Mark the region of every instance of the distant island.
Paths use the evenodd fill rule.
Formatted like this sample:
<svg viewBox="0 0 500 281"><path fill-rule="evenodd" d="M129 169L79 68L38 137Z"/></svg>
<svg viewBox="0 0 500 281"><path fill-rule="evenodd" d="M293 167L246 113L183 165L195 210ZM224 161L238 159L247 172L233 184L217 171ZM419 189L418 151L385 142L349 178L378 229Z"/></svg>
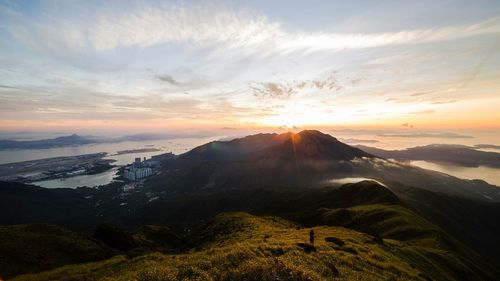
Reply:
<svg viewBox="0 0 500 281"><path fill-rule="evenodd" d="M153 148L149 147L151 148L147 148L133 149L117 151L118 152L114 155L130 154L137 153L156 152L161 151L161 149L157 148Z"/></svg>
<svg viewBox="0 0 500 281"><path fill-rule="evenodd" d="M63 136L51 139L34 140L28 141L4 140L0 140L0 150L13 149L39 149L59 147L91 144L95 143L102 142L102 140L96 139L89 137L85 137L75 134L67 136Z"/></svg>
<svg viewBox="0 0 500 281"><path fill-rule="evenodd" d="M194 137L193 135L185 134L180 134L156 133L154 134L137 134L114 137L105 137L88 135L84 136L76 134L72 134L67 136L62 136L50 139L33 140L25 141L6 139L0 140L0 150L19 149L42 149L62 147L85 145L103 143L115 143L129 141L152 141L169 139ZM150 144L146 146L152 146Z"/></svg>
<svg viewBox="0 0 500 281"><path fill-rule="evenodd" d="M493 149L500 150L500 145L484 144L478 144L473 146L475 147L473 148L484 149Z"/></svg>
<svg viewBox="0 0 500 281"><path fill-rule="evenodd" d="M62 147L85 145L103 143L115 143L127 141L135 141L156 140L168 138L170 136L158 134L146 134L117 137L110 138L94 136L83 136L76 134L58 137L57 138L25 141L9 140L0 140L0 150L17 149L42 149ZM136 151L139 152L150 152L148 151ZM123 152L118 154L124 154Z"/></svg>
<svg viewBox="0 0 500 281"><path fill-rule="evenodd" d="M496 168L500 168L500 153L490 152L477 150L476 148L491 148L491 146L479 145L472 147L460 145L438 144L431 144L433 145L420 146L404 149L406 150L386 150L378 148L361 145L357 145L358 148L371 154L384 158L390 158L403 161L412 160L421 160L433 162L444 162L466 167L473 167L484 166Z"/></svg>

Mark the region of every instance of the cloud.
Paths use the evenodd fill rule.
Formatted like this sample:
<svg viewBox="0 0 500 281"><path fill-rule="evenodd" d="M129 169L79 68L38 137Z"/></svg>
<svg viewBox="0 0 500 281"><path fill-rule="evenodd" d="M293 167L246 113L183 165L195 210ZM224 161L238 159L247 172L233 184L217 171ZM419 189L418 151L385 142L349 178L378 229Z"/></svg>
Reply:
<svg viewBox="0 0 500 281"><path fill-rule="evenodd" d="M282 130L298 130L301 128L297 126L291 126L281 125L283 126L278 126L277 129Z"/></svg>
<svg viewBox="0 0 500 281"><path fill-rule="evenodd" d="M34 20L27 15L13 9L4 7L0 10L3 20L3 29L12 35L19 41L36 48L40 47L54 51L68 50L79 51L89 47L97 51L108 51L116 48L135 47L144 48L163 43L185 43L204 48L213 48L236 49L244 53L253 53L265 55L288 54L292 52L310 53L320 51L337 51L341 50L370 48L394 45L420 44L487 34L497 34L500 30L500 17L470 24L379 33L344 33L288 31L283 28L281 22L269 20L266 16L251 11L230 9L225 7L194 4L172 4L168 5L142 3L117 9L103 4L92 12L84 7L76 7L78 17L54 17L54 11L47 10L42 18Z"/></svg>
<svg viewBox="0 0 500 281"><path fill-rule="evenodd" d="M164 75L156 75L155 77L159 80L165 82L167 82L171 84L176 86L180 86L181 84L180 82L176 80L171 76L167 74L162 74Z"/></svg>
<svg viewBox="0 0 500 281"><path fill-rule="evenodd" d="M389 160L378 158L373 158L363 157L361 158L355 158L349 161L351 162L351 163L372 169L377 169L375 170L383 171L387 169L393 169L398 170L405 169L406 166L403 164L394 160Z"/></svg>
<svg viewBox="0 0 500 281"><path fill-rule="evenodd" d="M263 83L252 83L249 89L253 90L255 96L274 98L278 98L283 99L291 97L296 92L293 87L293 86L285 84L281 84L269 82L265 82Z"/></svg>
<svg viewBox="0 0 500 281"><path fill-rule="evenodd" d="M163 93L152 91L147 91L130 95L105 92L100 85L88 85L84 83L76 84L61 82L56 86L28 86L18 89L0 88L0 119L5 120L124 120L179 119L188 120L193 119L217 121L234 118L238 116L247 116L250 112L248 108L234 105L230 102L219 98L215 100L207 98L202 99L186 95L182 93Z"/></svg>
<svg viewBox="0 0 500 281"><path fill-rule="evenodd" d="M484 67L484 66L495 53L499 51L500 47L500 38L497 37L497 39L495 43L491 48L492 49L487 50L483 56L477 64L473 69L473 71L470 76L466 79L464 81L460 88L466 88L473 82Z"/></svg>
<svg viewBox="0 0 500 281"><path fill-rule="evenodd" d="M326 78L313 80L314 81L305 81L301 82L307 87L308 86L312 88L315 88L319 90L323 90L323 89L331 91L337 91L343 89L343 87L339 85L339 83L336 76L337 72L331 72ZM362 80L360 79L355 79L350 82L353 84L354 84L358 83ZM351 82L356 81L354 83Z"/></svg>
<svg viewBox="0 0 500 281"><path fill-rule="evenodd" d="M443 104L447 104L456 102L456 100L443 100L441 101L434 101L430 103L436 105Z"/></svg>
<svg viewBox="0 0 500 281"><path fill-rule="evenodd" d="M176 78L169 74L157 74L153 76L157 81L164 82L176 87L176 90L181 91L187 91L194 90L207 87L219 83L216 81L208 80L205 76L199 75L192 73L183 76L190 76L188 79L181 80ZM189 95L189 92L184 94Z"/></svg>
<svg viewBox="0 0 500 281"><path fill-rule="evenodd" d="M354 144L359 143L376 143L380 142L378 140L368 139L363 139L350 138L346 139L342 139L340 140L346 143Z"/></svg>
<svg viewBox="0 0 500 281"><path fill-rule="evenodd" d="M446 132L438 133L430 133L420 132L418 133L396 133L380 134L377 136L384 137L392 137L413 138L435 138L452 139L473 138L475 138L472 136L464 135L453 133Z"/></svg>
<svg viewBox="0 0 500 281"><path fill-rule="evenodd" d="M434 91L424 91L422 92L416 92L409 95L414 97L417 96L421 96L429 94L433 92Z"/></svg>
<svg viewBox="0 0 500 281"><path fill-rule="evenodd" d="M0 60L4 74L0 82L0 116L2 120L62 120L66 118L86 120L133 119L179 119L214 123L220 120L233 120L216 126L243 126L248 123L277 126L299 124L306 118L308 123L357 124L391 120L400 124L408 114L431 113L432 105L454 102L448 98L466 100L474 95L465 92L440 90L444 82L455 81L462 71L447 72L441 67L466 67L466 62L451 60L448 50L453 49L464 58L483 50L477 46L488 43L492 36L476 38L456 44L451 42L438 46L405 46L481 35L495 35L500 31L500 18L453 26L429 27L403 30L391 25L391 32L367 33L349 33L329 32L339 29L334 20L319 26L317 20L306 30L300 30L301 20L287 18L287 23L274 13L272 18L258 12L235 8L248 5L207 4L202 2L95 2L40 1L32 10L25 5L0 4ZM61 85L61 79L74 79L79 83ZM408 59L417 60L419 67L408 67ZM483 90L494 94L494 89L488 85ZM338 69L342 75L327 70ZM384 47L391 47L378 50L364 49ZM425 58L432 63L419 63ZM445 113L437 112L436 119ZM271 115L277 118L265 119Z"/></svg>
<svg viewBox="0 0 500 281"><path fill-rule="evenodd" d="M314 79L306 80L294 80L282 82L250 82L249 87L253 92L255 96L262 97L277 98L284 99L289 98L298 93L303 92L317 91L320 92L329 92L329 93L342 90L344 87L340 85L337 77L338 75L336 71L330 71L325 74L320 75Z"/></svg>
<svg viewBox="0 0 500 281"><path fill-rule="evenodd" d="M429 110L423 110L415 112L413 113L418 114L431 114L435 112L435 110L431 109L427 109Z"/></svg>
<svg viewBox="0 0 500 281"><path fill-rule="evenodd" d="M5 85L1 85L0 83L0 88L9 89L14 89L12 90L16 89L20 89L17 87Z"/></svg>

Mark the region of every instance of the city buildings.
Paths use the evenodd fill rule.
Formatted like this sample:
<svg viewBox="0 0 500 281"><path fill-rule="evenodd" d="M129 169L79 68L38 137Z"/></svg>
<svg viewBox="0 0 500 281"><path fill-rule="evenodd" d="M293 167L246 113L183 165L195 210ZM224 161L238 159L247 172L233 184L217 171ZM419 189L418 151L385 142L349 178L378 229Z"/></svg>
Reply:
<svg viewBox="0 0 500 281"><path fill-rule="evenodd" d="M147 161L144 157L144 161L141 161L141 158L135 158L135 161L129 167L125 168L123 175L126 179L133 181L135 181L152 175L153 171L151 167L150 168Z"/></svg>

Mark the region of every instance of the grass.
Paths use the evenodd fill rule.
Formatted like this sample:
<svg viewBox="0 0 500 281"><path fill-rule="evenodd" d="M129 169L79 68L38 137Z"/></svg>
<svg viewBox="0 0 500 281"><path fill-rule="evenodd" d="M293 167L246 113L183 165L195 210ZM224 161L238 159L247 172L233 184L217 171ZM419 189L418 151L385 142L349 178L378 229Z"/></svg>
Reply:
<svg viewBox="0 0 500 281"><path fill-rule="evenodd" d="M177 254L151 253L136 257L116 256L104 261L71 265L38 274L28 274L19 276L13 280L134 280L139 281L174 280L425 280L429 277L435 280L453 280L457 273L474 280L473 271L468 264L447 249L435 248L425 242L421 244L391 239L380 240L371 235L342 227L332 226L319 226L313 228L316 234L315 252L306 253L298 244L307 243L310 228L303 228L295 223L275 217L259 217L243 213L226 213L218 216L193 235L187 242L191 247L189 251ZM344 242L343 246L324 240L328 237L334 237ZM377 208L364 206L366 212ZM434 267L438 268L440 273L430 270Z"/></svg>
<svg viewBox="0 0 500 281"><path fill-rule="evenodd" d="M130 280L140 281L157 280L430 280L498 280L498 273L486 264L478 255L427 220L401 205L397 197L386 189L371 182L364 182L333 189L324 188L313 192L288 194L272 192L228 193L221 197L191 197L186 201L162 202L160 207L142 215L149 218L151 214L170 222L169 216L177 221L205 222L201 227L183 228L183 232L175 231L165 226L147 225L130 234L122 232L134 240L135 249L98 262L109 250L93 241L58 227L46 225L25 225L0 228L0 249L7 249L7 257L12 257L11 261L0 256L0 264L9 273L0 276L7 277L19 274L14 280ZM251 215L244 212L222 213L205 223L207 219L224 210L237 208L261 215ZM314 247L309 246L309 232L313 228L317 237Z"/></svg>
<svg viewBox="0 0 500 281"><path fill-rule="evenodd" d="M106 257L106 250L95 242L73 232L57 226L45 224L31 224L28 225L0 226L0 276L6 278L11 277L20 273L41 271L64 265L98 260Z"/></svg>

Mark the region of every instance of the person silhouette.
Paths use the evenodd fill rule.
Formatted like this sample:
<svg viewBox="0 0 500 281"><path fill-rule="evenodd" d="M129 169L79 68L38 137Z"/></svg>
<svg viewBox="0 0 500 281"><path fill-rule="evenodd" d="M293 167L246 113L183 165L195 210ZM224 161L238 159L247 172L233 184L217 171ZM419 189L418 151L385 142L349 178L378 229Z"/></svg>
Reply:
<svg viewBox="0 0 500 281"><path fill-rule="evenodd" d="M313 230L311 229L309 234L310 244L313 245L314 245L315 234Z"/></svg>

